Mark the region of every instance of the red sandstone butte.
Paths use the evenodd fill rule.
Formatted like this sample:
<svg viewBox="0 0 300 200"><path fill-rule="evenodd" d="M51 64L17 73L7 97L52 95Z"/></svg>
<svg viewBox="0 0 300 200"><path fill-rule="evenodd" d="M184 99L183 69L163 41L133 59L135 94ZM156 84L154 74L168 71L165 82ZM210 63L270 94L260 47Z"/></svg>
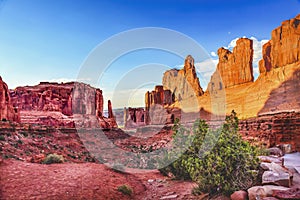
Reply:
<svg viewBox="0 0 300 200"><path fill-rule="evenodd" d="M184 68L180 70L174 69L169 70L164 73L163 80L163 89L166 90L170 90L176 101L180 101L183 99L187 99L193 97L198 97L204 94L203 89L201 88L199 80L197 76L194 64L194 58L190 55L188 55L185 60L184 67Z"/></svg>
<svg viewBox="0 0 300 200"><path fill-rule="evenodd" d="M283 22L282 21L282 25L273 30L271 36L271 40L263 46L263 59L259 63L260 73L268 72L273 68L284 67L284 66L298 62L300 57L300 25L299 27L300 19L300 14L294 18Z"/></svg>
<svg viewBox="0 0 300 200"><path fill-rule="evenodd" d="M57 84L59 83L41 82L39 85L33 86L18 87L10 92L11 99L13 106L18 107L20 111L21 119L21 123L32 123L62 127L75 127L73 115L76 115L76 119L81 119L82 123L79 125L88 126L94 126L96 127L100 125L101 128L107 128L118 127L112 113L111 103L110 106L111 115L107 119L103 115L103 101L104 103L102 92L100 89L94 88L87 84L74 82Z"/></svg>
<svg viewBox="0 0 300 200"><path fill-rule="evenodd" d="M217 70L218 70L222 79L223 84L225 88L242 84L244 83L253 82L254 79L253 74L252 59L253 61L253 41L249 39L245 38L241 38L237 40L236 45L233 49L233 52L227 49L223 48L218 49L219 62L217 66Z"/></svg>
<svg viewBox="0 0 300 200"><path fill-rule="evenodd" d="M1 75L0 77L0 120L5 120L19 122L20 120L20 116L17 108L12 105L10 96L7 84L3 81Z"/></svg>

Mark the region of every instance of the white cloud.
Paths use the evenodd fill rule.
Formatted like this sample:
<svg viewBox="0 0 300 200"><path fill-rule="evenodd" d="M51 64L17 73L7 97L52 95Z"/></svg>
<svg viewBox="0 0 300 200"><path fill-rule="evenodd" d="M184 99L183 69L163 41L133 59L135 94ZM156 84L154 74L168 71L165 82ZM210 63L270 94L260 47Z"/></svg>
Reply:
<svg viewBox="0 0 300 200"><path fill-rule="evenodd" d="M216 57L218 55L214 52L209 53L212 55L210 56Z"/></svg>

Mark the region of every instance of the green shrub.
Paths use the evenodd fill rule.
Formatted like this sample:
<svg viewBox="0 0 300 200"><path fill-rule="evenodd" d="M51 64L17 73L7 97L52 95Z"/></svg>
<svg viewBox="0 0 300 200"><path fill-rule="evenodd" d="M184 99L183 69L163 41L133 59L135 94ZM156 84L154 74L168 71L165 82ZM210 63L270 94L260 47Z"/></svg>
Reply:
<svg viewBox="0 0 300 200"><path fill-rule="evenodd" d="M127 195L131 196L133 192L132 188L130 186L123 184L125 185L118 186L117 190L122 193L126 195Z"/></svg>
<svg viewBox="0 0 300 200"><path fill-rule="evenodd" d="M171 171L177 178L186 179L191 179L198 183L198 187L193 191L206 192L213 194L222 193L229 194L234 191L247 189L256 183L258 166L258 149L252 146L247 142L242 140L242 139L238 132L238 120L234 111L230 116L226 117L226 121L220 129L214 131L210 130L207 124L202 120L197 120L194 124L193 129L193 134L189 134L189 131L179 124L175 124L174 144L178 144L183 145L189 142L189 138L193 138L192 143L182 155L180 158L168 166L160 170L165 174ZM169 155L173 153L172 150Z"/></svg>
<svg viewBox="0 0 300 200"><path fill-rule="evenodd" d="M48 154L50 155L46 155L48 156L44 159L43 164L48 164L59 163L63 163L64 161L64 159L62 155L52 154Z"/></svg>
<svg viewBox="0 0 300 200"><path fill-rule="evenodd" d="M4 135L0 135L0 141L5 141L6 140Z"/></svg>

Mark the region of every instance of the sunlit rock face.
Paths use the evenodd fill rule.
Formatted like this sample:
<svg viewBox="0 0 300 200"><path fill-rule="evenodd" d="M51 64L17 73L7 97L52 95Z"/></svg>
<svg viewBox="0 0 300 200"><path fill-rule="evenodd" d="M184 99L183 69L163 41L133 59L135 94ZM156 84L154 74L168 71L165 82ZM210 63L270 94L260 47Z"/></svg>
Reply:
<svg viewBox="0 0 300 200"><path fill-rule="evenodd" d="M197 76L194 64L194 60L192 56L188 55L185 60L184 67L184 68L179 70L175 69L172 69L165 72L163 78L163 82L162 80L164 90L170 90L173 95L174 95L175 101L179 101L183 99L186 99L200 96L204 93L202 88L201 88L199 80Z"/></svg>
<svg viewBox="0 0 300 200"><path fill-rule="evenodd" d="M20 120L20 118L18 110L15 106L14 108L13 105L11 102L11 100L9 90L7 84L3 81L1 75L0 78L0 120L5 121L12 121L19 122Z"/></svg>
<svg viewBox="0 0 300 200"><path fill-rule="evenodd" d="M245 38L241 38L236 42L236 46L234 47L232 53L230 50L223 48L218 49L219 62L217 66L217 69L221 77L221 82L217 83L214 83L214 85L218 85L218 87L222 88L226 88L239 85L246 83L253 82L254 79L253 74L253 69L252 65L253 57L253 41L249 39Z"/></svg>

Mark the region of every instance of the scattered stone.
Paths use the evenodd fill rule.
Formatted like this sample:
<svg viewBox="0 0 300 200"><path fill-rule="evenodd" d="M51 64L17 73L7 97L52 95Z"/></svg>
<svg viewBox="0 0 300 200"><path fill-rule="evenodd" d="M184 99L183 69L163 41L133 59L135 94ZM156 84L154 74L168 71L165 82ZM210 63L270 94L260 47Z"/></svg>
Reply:
<svg viewBox="0 0 300 200"><path fill-rule="evenodd" d="M281 158L273 156L259 156L259 158L261 162L274 163L281 165L283 165L283 158Z"/></svg>
<svg viewBox="0 0 300 200"><path fill-rule="evenodd" d="M155 181L153 179L149 179L148 182L149 183L153 183Z"/></svg>
<svg viewBox="0 0 300 200"><path fill-rule="evenodd" d="M271 155L281 157L284 155L283 151L279 148L275 147L271 147L273 148L269 148L268 151L270 154Z"/></svg>
<svg viewBox="0 0 300 200"><path fill-rule="evenodd" d="M293 177L292 173L287 169L275 163L266 163L264 162L260 164L260 165L262 169L266 170L268 170L264 172L262 176L262 184L273 184L281 186L290 187L292 183Z"/></svg>
<svg viewBox="0 0 300 200"><path fill-rule="evenodd" d="M278 190L273 191L273 196L278 198L282 200L286 200L285 199L289 200L293 200L300 199L300 188L294 188L296 189L292 189L285 191L276 191Z"/></svg>
<svg viewBox="0 0 300 200"><path fill-rule="evenodd" d="M289 173L283 172L285 173L280 173L273 171L266 171L263 173L262 180L262 184L264 185L268 184L272 184L280 186L290 187L291 185L291 181Z"/></svg>
<svg viewBox="0 0 300 200"><path fill-rule="evenodd" d="M165 196L160 198L160 200L170 199L174 199L178 197L178 195L174 194L176 195L171 195Z"/></svg>
<svg viewBox="0 0 300 200"><path fill-rule="evenodd" d="M165 194L167 196L172 195L177 193L173 191L171 192L169 192Z"/></svg>
<svg viewBox="0 0 300 200"><path fill-rule="evenodd" d="M282 150L284 154L287 154L292 153L292 145L290 144L283 144L282 146Z"/></svg>
<svg viewBox="0 0 300 200"><path fill-rule="evenodd" d="M231 200L247 200L248 198L248 193L246 191L240 190L242 191L237 191L235 192L230 196Z"/></svg>
<svg viewBox="0 0 300 200"><path fill-rule="evenodd" d="M257 200L257 198L272 197L273 193L275 190L284 191L289 190L289 188L281 186L267 185L263 185L265 186L255 186L248 189L248 194L249 200Z"/></svg>

